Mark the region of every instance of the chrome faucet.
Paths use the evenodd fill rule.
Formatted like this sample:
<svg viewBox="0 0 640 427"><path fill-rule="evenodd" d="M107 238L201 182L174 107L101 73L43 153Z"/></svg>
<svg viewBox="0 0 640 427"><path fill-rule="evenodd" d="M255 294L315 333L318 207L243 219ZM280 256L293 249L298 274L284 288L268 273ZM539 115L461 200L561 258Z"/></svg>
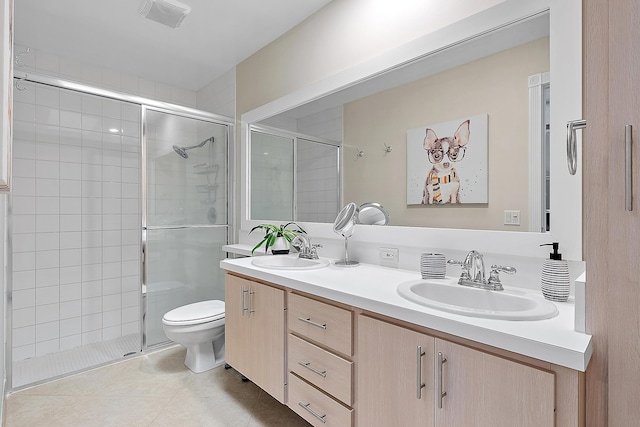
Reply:
<svg viewBox="0 0 640 427"><path fill-rule="evenodd" d="M291 246L298 250L299 254L299 258L314 259L319 259L317 252L317 248L321 248L323 246L319 244L311 244L311 239L303 234L298 234L291 242Z"/></svg>
<svg viewBox="0 0 640 427"><path fill-rule="evenodd" d="M503 289L499 276L500 271L504 272L508 274L512 274L516 272L515 268L506 266L492 265L489 280L486 280L483 255L473 249L467 255L464 261L449 260L448 264L460 265L462 272L457 284L491 290L502 291Z"/></svg>

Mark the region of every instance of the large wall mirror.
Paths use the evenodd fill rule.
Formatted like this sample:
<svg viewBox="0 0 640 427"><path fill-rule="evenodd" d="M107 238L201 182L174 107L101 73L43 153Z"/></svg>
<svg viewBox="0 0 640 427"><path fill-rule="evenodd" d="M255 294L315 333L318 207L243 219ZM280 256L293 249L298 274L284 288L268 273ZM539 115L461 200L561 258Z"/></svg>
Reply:
<svg viewBox="0 0 640 427"><path fill-rule="evenodd" d="M508 2L446 28L416 57L323 93L294 94L243 115L243 125L293 134L310 139L327 138L340 146L341 170L324 171L334 175L321 178L338 184L330 190L342 195L342 202L379 202L390 212L390 225L399 226L528 232L545 232L550 217L551 228L560 231L548 237L560 240L564 224L578 225L579 234L581 220L580 197L573 206L552 201L567 188L568 173L563 168L562 139L551 140L549 130L551 124L564 121L558 113L564 106L562 88L554 89L553 54L558 55L559 36L553 30L549 3L541 9L514 6L515 2ZM487 202L438 205L412 204L407 201L407 132L477 115L487 115ZM295 203L288 218L261 218L251 209L243 220L258 221L266 219L306 220L295 215ZM245 166L248 175L252 177L260 165L251 153ZM580 234L561 239L576 243L573 258L580 259ZM431 165L426 150L422 155L425 181ZM252 153L254 132L245 130L247 150ZM517 213L518 224L505 225L507 213ZM340 205L331 200L331 206L315 209L338 212ZM290 175L292 187L303 186L294 173ZM251 207L254 192L249 188L246 201ZM473 177L467 177L460 185L473 185ZM328 214L326 219L319 219L313 222L333 222ZM475 34L465 34L469 27L477 29ZM562 135L565 130L557 128L556 135ZM315 169L315 165L307 163L306 168ZM557 86L564 85L561 75ZM561 14L556 13L556 27ZM471 134L477 128L471 123ZM467 150L477 149L471 143ZM551 118L557 105L556 118Z"/></svg>

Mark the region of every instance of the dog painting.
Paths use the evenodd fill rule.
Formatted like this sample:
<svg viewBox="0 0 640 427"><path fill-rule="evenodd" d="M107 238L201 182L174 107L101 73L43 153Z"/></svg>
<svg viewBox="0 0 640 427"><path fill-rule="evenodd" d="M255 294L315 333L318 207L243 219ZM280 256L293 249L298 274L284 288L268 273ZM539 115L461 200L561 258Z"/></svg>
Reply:
<svg viewBox="0 0 640 427"><path fill-rule="evenodd" d="M407 131L407 204L437 205L442 204L487 203L487 174L488 116L484 114L415 129Z"/></svg>

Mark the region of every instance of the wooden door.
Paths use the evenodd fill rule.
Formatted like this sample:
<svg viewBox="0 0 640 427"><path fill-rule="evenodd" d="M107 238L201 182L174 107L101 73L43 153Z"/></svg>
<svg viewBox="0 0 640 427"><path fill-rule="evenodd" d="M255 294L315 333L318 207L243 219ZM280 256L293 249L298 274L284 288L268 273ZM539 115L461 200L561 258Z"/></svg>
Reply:
<svg viewBox="0 0 640 427"><path fill-rule="evenodd" d="M225 361L235 369L247 377L251 376L250 367L251 345L250 326L247 307L249 302L248 291L252 282L226 273L225 278Z"/></svg>
<svg viewBox="0 0 640 427"><path fill-rule="evenodd" d="M284 404L285 376L286 369L285 362L285 330L284 291L279 289L257 283L251 283L249 302L250 321L251 327L249 352L251 356L251 381L270 394L280 402Z"/></svg>
<svg viewBox="0 0 640 427"><path fill-rule="evenodd" d="M357 331L357 350L359 356L355 366L357 374L356 395L356 425L364 427L413 426L433 426L433 356L434 338L378 320L361 315L358 320ZM421 390L419 400L417 396L418 374L425 385ZM424 353L421 358L422 369L418 372L418 345Z"/></svg>
<svg viewBox="0 0 640 427"><path fill-rule="evenodd" d="M624 426L637 425L640 418L638 398L640 391L640 292L640 232L640 51L638 23L640 19L640 2L636 0L584 0L584 68L585 116L587 123L584 138L584 207L583 211L584 235L584 252L587 270L587 332L593 335L594 353L587 370L587 426ZM625 125L632 125L632 162L633 168L632 211L625 210L625 154Z"/></svg>
<svg viewBox="0 0 640 427"><path fill-rule="evenodd" d="M554 374L545 371L442 340L437 339L435 348L436 360L436 426L504 426L535 427L554 426ZM439 408L439 352L446 360L442 368L442 388L446 395L442 399L442 409Z"/></svg>

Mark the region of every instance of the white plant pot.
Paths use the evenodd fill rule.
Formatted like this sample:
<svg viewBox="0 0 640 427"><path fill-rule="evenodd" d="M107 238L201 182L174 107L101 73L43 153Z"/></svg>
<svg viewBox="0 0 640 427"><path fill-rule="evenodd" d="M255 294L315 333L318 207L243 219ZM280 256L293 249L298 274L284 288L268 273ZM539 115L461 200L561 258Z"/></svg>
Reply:
<svg viewBox="0 0 640 427"><path fill-rule="evenodd" d="M289 246L289 242L283 237L277 237L274 243L271 247L271 252L275 255L288 254L290 249Z"/></svg>

